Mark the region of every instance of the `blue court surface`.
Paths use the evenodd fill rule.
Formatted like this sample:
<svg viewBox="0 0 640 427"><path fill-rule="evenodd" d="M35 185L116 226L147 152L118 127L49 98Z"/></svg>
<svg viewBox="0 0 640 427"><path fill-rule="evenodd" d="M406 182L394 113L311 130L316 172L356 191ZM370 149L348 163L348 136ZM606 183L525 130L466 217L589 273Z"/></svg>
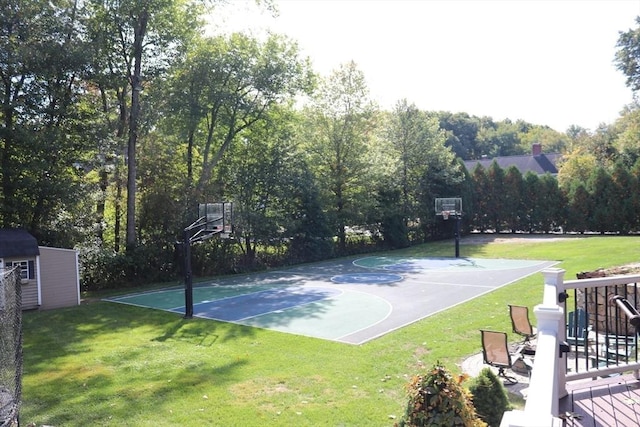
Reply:
<svg viewBox="0 0 640 427"><path fill-rule="evenodd" d="M469 300L555 265L555 261L435 257L419 258L382 256L370 256L351 261L333 261L250 275L217 278L209 282L198 283L193 289L194 317L204 318L353 344L361 344L438 312ZM106 301L160 309L181 314L185 313L184 288L172 288L111 298Z"/></svg>

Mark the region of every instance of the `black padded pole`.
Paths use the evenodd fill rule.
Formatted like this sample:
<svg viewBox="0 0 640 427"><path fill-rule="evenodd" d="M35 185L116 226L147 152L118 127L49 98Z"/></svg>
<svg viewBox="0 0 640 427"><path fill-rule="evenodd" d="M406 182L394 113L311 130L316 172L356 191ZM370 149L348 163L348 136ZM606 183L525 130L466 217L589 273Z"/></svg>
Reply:
<svg viewBox="0 0 640 427"><path fill-rule="evenodd" d="M184 319L190 319L193 317L193 288L192 279L191 256L191 230L188 228L184 230L184 247L185 277L185 310Z"/></svg>
<svg viewBox="0 0 640 427"><path fill-rule="evenodd" d="M455 258L459 258L460 254L459 253L460 233L460 216L456 214L455 217Z"/></svg>

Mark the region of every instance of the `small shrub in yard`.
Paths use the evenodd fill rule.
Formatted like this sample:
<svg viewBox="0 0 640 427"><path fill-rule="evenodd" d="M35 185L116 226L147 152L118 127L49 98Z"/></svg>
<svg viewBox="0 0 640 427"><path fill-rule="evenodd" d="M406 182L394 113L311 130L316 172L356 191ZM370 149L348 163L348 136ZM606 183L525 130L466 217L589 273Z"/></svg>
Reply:
<svg viewBox="0 0 640 427"><path fill-rule="evenodd" d="M498 427L505 411L512 409L509 401L507 392L503 384L493 371L486 366L472 381L469 390L472 396L473 403L477 413L490 427Z"/></svg>
<svg viewBox="0 0 640 427"><path fill-rule="evenodd" d="M443 367L438 363L425 375L418 375L413 378L408 387L409 401L402 419L399 424L400 427L447 426L484 427L487 425L477 415L471 400L471 395L461 384L465 377L459 376L455 378Z"/></svg>

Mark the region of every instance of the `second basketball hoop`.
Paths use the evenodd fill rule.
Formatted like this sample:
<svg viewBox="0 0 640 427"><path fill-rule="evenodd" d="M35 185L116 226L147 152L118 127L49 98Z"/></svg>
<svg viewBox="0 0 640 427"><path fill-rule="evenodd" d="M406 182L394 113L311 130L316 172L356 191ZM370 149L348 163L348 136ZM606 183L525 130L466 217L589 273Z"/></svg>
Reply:
<svg viewBox="0 0 640 427"><path fill-rule="evenodd" d="M462 198L435 198L435 216L441 216L443 220L447 220L451 217L455 218L455 255L457 259L459 255L460 221L462 214Z"/></svg>

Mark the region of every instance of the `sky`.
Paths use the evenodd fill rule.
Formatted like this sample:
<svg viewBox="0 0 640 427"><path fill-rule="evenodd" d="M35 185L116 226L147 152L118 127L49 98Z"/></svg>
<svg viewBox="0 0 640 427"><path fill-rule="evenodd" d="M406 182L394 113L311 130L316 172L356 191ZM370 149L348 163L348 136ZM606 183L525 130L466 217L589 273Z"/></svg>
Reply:
<svg viewBox="0 0 640 427"><path fill-rule="evenodd" d="M501 0L497 1L479 0L274 0L279 15L275 17L249 0L228 0L227 5L217 8L210 20L211 34L243 30L261 38L267 30L286 35L298 43L302 56L309 57L316 72L325 77L352 60L364 74L371 97L384 109L391 110L399 100L405 99L422 110L460 112L496 120L523 120L532 124L545 125L563 133L573 124L593 131L601 124L612 124L625 106L633 101L633 93L625 84L626 77L615 68L614 59L619 33L637 28L635 20L640 14L640 0Z"/></svg>

